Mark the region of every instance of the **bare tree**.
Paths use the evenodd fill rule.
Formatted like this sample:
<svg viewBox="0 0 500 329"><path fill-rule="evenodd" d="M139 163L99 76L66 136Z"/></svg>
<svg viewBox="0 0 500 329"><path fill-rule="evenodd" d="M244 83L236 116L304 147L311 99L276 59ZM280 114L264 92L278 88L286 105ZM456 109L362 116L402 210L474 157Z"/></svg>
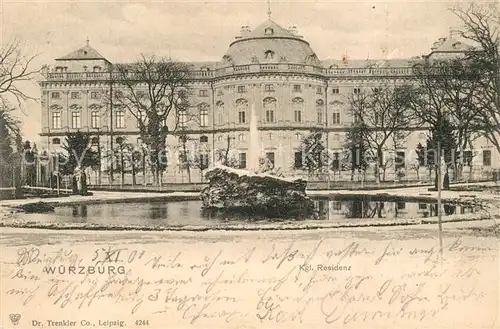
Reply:
<svg viewBox="0 0 500 329"><path fill-rule="evenodd" d="M16 99L19 105L26 100L35 100L37 99L25 93L19 86L20 82L30 81L34 79L41 70L33 70L29 67L37 56L38 55L28 56L23 55L22 48L19 40L14 39L4 44L0 49L0 97L5 100L5 97L12 96Z"/></svg>
<svg viewBox="0 0 500 329"><path fill-rule="evenodd" d="M392 86L387 84L379 88L375 88L370 92L359 94L354 94L349 97L350 113L357 126L364 132L361 134L366 140L366 144L369 150L371 158L375 159L375 173L376 181L380 182L380 169L384 169L384 180L385 178L385 171L391 160L384 156L384 152L389 150L389 141L394 141L402 145L393 145L394 149L402 146L404 139L412 132L408 129L414 122L414 116L408 104L415 97L411 89L407 85L397 86Z"/></svg>
<svg viewBox="0 0 500 329"><path fill-rule="evenodd" d="M478 4L474 3L465 9L461 8L452 9L453 13L461 20L463 27L457 32L463 38L472 42L476 47L467 53L467 58L475 69L480 71L481 92L476 94L474 99L481 112L484 114L483 119L486 128L483 135L490 140L500 153L500 142L499 138L500 128L500 11L498 3L484 4Z"/></svg>
<svg viewBox="0 0 500 329"><path fill-rule="evenodd" d="M190 111L188 98L189 90L188 83L190 76L190 71L188 65L161 58L143 56L140 60L132 64L118 64L114 69L116 76L116 85L113 97L114 103L123 108L137 121L141 139L149 154L149 161L156 184L161 184L160 176L165 168L161 161L166 151L166 136L176 131L185 113Z"/></svg>

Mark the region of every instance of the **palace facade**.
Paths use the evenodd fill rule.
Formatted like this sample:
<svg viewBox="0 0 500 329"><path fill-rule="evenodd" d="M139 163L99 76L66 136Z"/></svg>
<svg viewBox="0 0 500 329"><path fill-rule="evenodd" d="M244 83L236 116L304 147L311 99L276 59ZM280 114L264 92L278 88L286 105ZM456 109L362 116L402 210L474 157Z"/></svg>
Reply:
<svg viewBox="0 0 500 329"><path fill-rule="evenodd" d="M347 106L348 96L376 88L386 83L402 83L411 77L413 65L422 61L459 55L469 47L450 37L439 39L426 55L405 59L357 60L345 58L340 60L319 60L309 43L292 27L286 29L269 20L251 30L245 25L218 62L190 62L194 77L190 84L193 91L191 102L198 110L199 119L187 124L185 130L189 137L190 149L203 148L207 155L205 161L214 164L216 151L229 147L232 155L241 167L245 167L248 150L250 109L253 104L257 114L263 155L281 171L299 174L300 150L302 139L314 129L323 131L326 145L335 159L340 153L345 141L345 135L351 123ZM121 139L134 144L140 143L137 121L125 110L111 108L101 93L112 87L113 76L110 70L114 65L86 42L85 46L63 57L56 59L54 64L44 69L44 80L40 82L42 94L42 138L41 149L50 155L60 151L67 131L89 131L103 150L114 148ZM475 144L475 170L482 175L500 160L494 148L481 138ZM412 151L419 142L425 145L428 131L414 129L406 140L405 148L393 151L403 161L408 177L412 174L410 168L415 161ZM166 139L172 154L163 182L184 182L188 180L185 171L174 155L179 146L178 136L174 134ZM193 167L191 181L200 181L200 173ZM47 175L53 168L47 168L43 170ZM102 175L110 170L102 167ZM333 166L332 172L339 171Z"/></svg>

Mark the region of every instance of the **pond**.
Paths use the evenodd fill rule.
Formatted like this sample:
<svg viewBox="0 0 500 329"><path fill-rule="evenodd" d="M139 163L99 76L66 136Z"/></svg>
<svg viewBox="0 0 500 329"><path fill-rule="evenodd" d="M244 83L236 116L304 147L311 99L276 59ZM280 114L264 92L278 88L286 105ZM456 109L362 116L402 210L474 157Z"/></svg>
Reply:
<svg viewBox="0 0 500 329"><path fill-rule="evenodd" d="M120 203L63 206L57 207L53 213L36 214L20 213L15 214L11 219L33 222L48 223L52 222L67 223L86 223L107 226L121 225L142 226L197 226L230 223L246 223L250 221L275 221L280 219L249 218L232 214L230 222L223 216L203 211L201 201L172 201L166 202L150 201L148 202ZM319 215L319 220L332 221L340 223L374 219L382 219L395 220L409 218L423 218L437 215L435 204L412 202L389 202L357 197L347 198L340 199L332 198L313 198ZM462 206L451 206L443 205L443 215L468 213L475 212L473 208Z"/></svg>

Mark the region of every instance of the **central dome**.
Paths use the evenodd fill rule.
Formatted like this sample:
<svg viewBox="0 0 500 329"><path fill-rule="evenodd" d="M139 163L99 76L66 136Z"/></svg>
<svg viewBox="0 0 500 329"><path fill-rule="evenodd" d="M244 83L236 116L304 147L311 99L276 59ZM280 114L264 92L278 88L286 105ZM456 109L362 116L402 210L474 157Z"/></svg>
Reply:
<svg viewBox="0 0 500 329"><path fill-rule="evenodd" d="M307 41L296 35L295 29L286 30L271 20L269 20L250 31L247 27L243 27L241 36L231 43L228 50L223 58L224 64L233 65L242 65L256 63L278 63L283 62L297 64L321 65L319 60Z"/></svg>

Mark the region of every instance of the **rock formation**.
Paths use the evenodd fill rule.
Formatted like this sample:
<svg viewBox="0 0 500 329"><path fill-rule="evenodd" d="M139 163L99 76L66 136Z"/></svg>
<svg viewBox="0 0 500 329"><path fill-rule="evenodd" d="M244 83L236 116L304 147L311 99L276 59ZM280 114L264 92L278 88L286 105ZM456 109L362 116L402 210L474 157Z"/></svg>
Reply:
<svg viewBox="0 0 500 329"><path fill-rule="evenodd" d="M296 219L304 219L314 217L315 213L314 203L305 193L307 182L302 179L291 179L262 174L256 174L243 170L238 170L222 166L218 166L207 171L205 176L209 184L201 193L204 208L224 214L244 214L256 219L263 217L269 218Z"/></svg>

